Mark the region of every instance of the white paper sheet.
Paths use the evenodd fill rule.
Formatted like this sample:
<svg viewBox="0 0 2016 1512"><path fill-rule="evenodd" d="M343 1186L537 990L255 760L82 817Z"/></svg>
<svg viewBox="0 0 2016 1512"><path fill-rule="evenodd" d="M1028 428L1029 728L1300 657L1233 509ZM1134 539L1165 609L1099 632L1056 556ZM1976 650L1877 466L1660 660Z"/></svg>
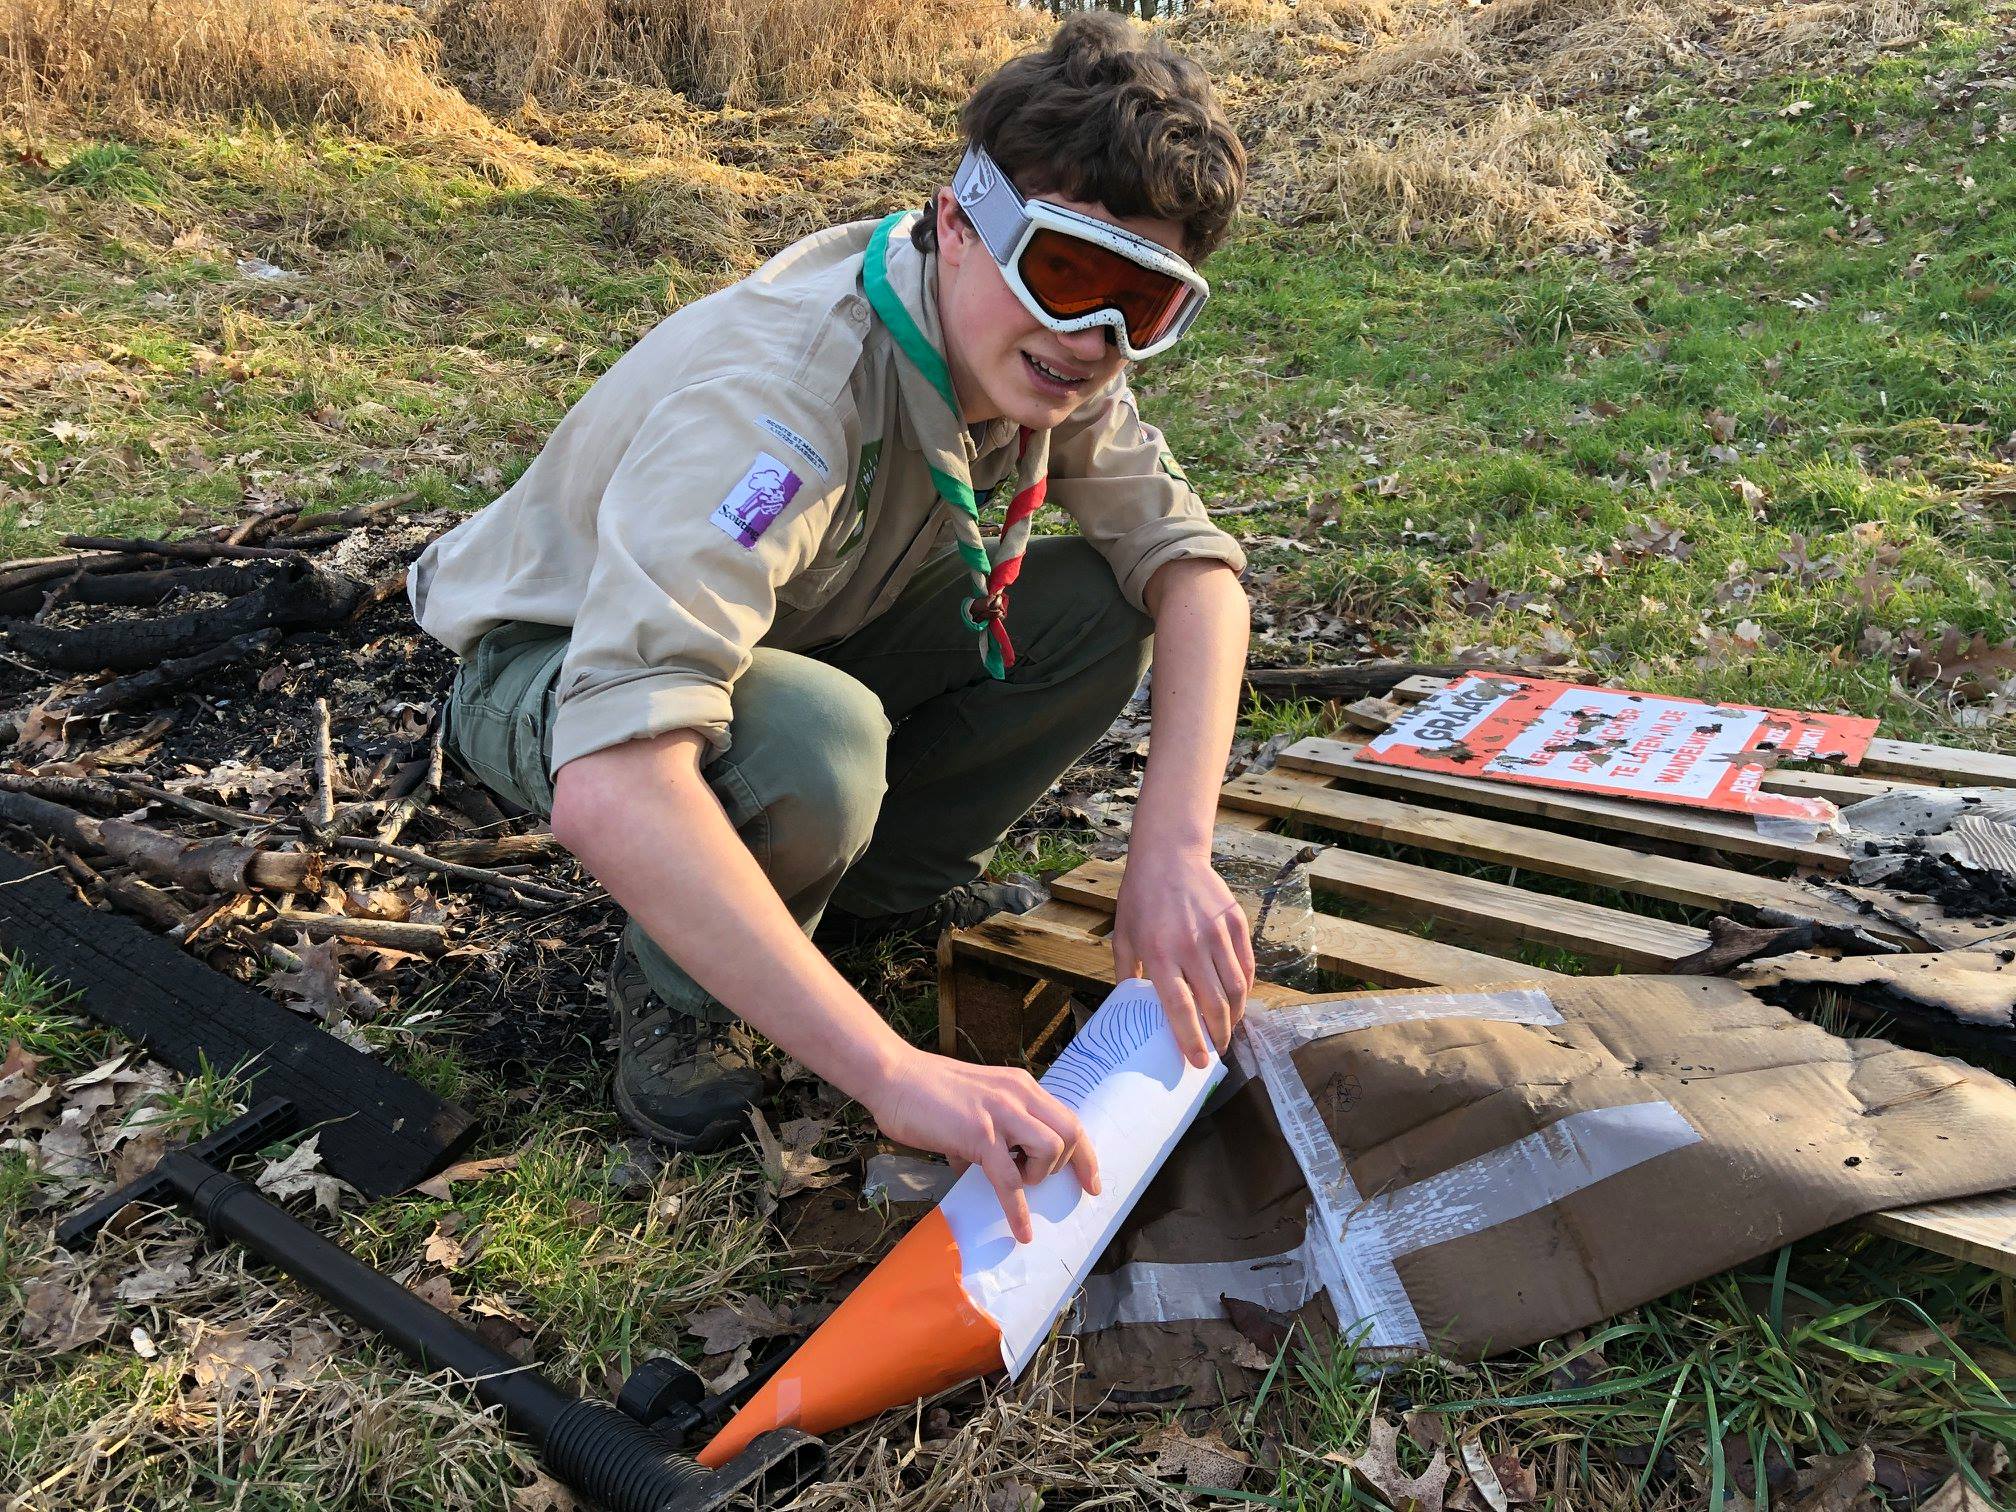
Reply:
<svg viewBox="0 0 2016 1512"><path fill-rule="evenodd" d="M1131 978L1118 985L1041 1080L1042 1085L1077 1112L1098 1157L1103 1192L1090 1197L1068 1168L1027 1191L1035 1237L1018 1245L984 1171L974 1166L963 1175L941 1205L959 1247L964 1281L971 1300L1001 1328L1003 1360L1011 1378L1020 1374L1154 1175L1194 1120L1225 1068L1214 1054L1207 1068L1192 1067L1181 1054L1151 983Z"/></svg>

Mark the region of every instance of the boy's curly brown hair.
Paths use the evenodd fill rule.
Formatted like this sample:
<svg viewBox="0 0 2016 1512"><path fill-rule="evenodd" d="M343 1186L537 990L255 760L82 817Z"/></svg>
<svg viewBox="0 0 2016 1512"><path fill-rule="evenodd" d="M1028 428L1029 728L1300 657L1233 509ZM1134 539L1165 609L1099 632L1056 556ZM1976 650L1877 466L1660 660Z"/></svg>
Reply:
<svg viewBox="0 0 2016 1512"><path fill-rule="evenodd" d="M1024 196L1053 195L1102 205L1116 217L1165 219L1183 225L1186 255L1199 262L1225 240L1245 185L1244 148L1218 104L1204 69L1114 13L1089 11L1064 21L1046 47L1018 55L981 84L962 110L966 139L985 150ZM935 247L935 218L928 213L912 229L915 243L927 252Z"/></svg>

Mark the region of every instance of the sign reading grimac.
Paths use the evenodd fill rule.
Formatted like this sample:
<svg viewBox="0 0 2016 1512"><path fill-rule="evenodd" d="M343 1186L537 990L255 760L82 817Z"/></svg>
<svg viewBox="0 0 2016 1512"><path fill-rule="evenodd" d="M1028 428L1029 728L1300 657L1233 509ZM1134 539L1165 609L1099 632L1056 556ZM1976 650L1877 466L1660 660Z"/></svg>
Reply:
<svg viewBox="0 0 2016 1512"><path fill-rule="evenodd" d="M1877 728L1873 719L1721 704L1503 675L1469 674L1434 694L1361 749L1361 760L1445 773L1827 824L1836 812L1825 800L1763 791L1763 775L1778 760L1823 760L1852 765L1860 760Z"/></svg>

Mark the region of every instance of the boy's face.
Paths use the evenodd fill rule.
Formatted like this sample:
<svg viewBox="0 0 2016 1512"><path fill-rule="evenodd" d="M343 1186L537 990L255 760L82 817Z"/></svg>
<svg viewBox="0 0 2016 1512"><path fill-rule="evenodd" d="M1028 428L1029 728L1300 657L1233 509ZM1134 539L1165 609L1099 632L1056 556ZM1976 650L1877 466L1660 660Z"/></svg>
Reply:
<svg viewBox="0 0 2016 1512"><path fill-rule="evenodd" d="M1063 421L1118 373L1127 362L1102 325L1066 335L1043 326L1011 291L990 251L958 210L950 188L940 188L935 203L939 255L938 296L948 364L966 423L1006 418L1033 429L1050 429ZM1116 217L1099 204L1044 195L1049 202L1119 226L1184 256L1182 225L1170 220Z"/></svg>

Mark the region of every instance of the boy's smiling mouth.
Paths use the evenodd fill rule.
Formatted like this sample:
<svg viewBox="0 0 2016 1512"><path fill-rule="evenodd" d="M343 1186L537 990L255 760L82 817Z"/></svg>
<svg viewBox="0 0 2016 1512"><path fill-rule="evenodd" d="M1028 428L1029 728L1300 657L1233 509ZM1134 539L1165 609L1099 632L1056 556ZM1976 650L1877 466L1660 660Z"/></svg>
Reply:
<svg viewBox="0 0 2016 1512"><path fill-rule="evenodd" d="M1054 362L1040 360L1025 352L1021 352L1025 368L1039 392L1060 397L1077 393L1086 383L1092 375Z"/></svg>

